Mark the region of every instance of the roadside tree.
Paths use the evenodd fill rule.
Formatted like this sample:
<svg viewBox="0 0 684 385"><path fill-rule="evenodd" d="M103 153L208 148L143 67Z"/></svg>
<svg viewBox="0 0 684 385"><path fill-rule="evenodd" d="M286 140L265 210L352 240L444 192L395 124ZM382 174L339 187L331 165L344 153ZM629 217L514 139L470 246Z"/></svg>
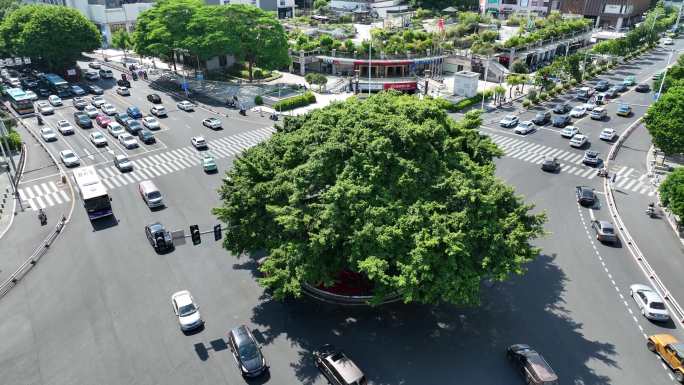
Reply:
<svg viewBox="0 0 684 385"><path fill-rule="evenodd" d="M284 125L271 139L245 151L234 163L219 191L222 204L212 212L231 227L223 246L236 255L261 249L269 256L260 267L265 276L259 279L262 285L272 289L275 297L300 296L302 283L328 286L333 285L344 271L364 276L371 282L376 300L397 292L405 302L477 304L482 280L502 281L524 272L526 263L534 259L540 251L529 242L543 234L544 215L534 215L516 192L494 175L494 159L503 153L488 139L477 131L481 121L478 112L469 112L461 121L453 121L432 98L421 99L392 92L384 92L364 100L353 98L307 114L285 120Z"/></svg>
<svg viewBox="0 0 684 385"><path fill-rule="evenodd" d="M28 57L46 66L49 70L60 71L73 64L81 56L82 52L92 51L100 46L100 34L96 26L75 9L61 6L27 5L18 8L7 16L0 25L0 36L7 51L14 55Z"/></svg>
<svg viewBox="0 0 684 385"><path fill-rule="evenodd" d="M666 177L659 187L660 198L663 205L671 210L676 215L684 219L684 167L678 167Z"/></svg>
<svg viewBox="0 0 684 385"><path fill-rule="evenodd" d="M127 52L132 46L132 36L125 29L121 29L112 34L112 46L118 49L123 50L124 56L124 60L127 56Z"/></svg>
<svg viewBox="0 0 684 385"><path fill-rule="evenodd" d="M653 143L659 148L667 154L676 154L684 152L684 120L681 119L684 114L684 87L672 87L650 106L644 119L647 128L652 137Z"/></svg>

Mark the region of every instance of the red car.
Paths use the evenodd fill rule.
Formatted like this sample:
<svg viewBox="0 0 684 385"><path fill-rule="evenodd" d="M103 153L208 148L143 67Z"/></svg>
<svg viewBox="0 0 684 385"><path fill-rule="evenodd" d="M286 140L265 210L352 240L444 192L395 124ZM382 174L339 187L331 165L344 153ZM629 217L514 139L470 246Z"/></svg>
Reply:
<svg viewBox="0 0 684 385"><path fill-rule="evenodd" d="M107 128L107 127L112 121L108 116L100 113L100 114L97 115L95 119L97 123L100 127Z"/></svg>

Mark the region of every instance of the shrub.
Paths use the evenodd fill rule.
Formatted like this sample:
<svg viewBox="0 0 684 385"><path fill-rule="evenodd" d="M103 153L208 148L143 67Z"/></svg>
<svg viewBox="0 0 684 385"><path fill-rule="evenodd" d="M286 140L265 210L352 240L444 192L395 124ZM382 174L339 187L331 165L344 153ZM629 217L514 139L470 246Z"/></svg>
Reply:
<svg viewBox="0 0 684 385"><path fill-rule="evenodd" d="M549 95L547 92L541 92L539 95L539 99L543 100L541 101L548 99Z"/></svg>
<svg viewBox="0 0 684 385"><path fill-rule="evenodd" d="M285 99L278 102L274 104L273 108L277 111L285 111L290 110L308 105L317 102L314 94L310 92L305 92L304 94Z"/></svg>
<svg viewBox="0 0 684 385"><path fill-rule="evenodd" d="M256 105L261 105L263 104L263 100L262 96L258 95L256 97L255 95L254 101Z"/></svg>
<svg viewBox="0 0 684 385"><path fill-rule="evenodd" d="M530 100L528 99L524 99L522 102L522 106L526 108L529 108L531 105L532 104Z"/></svg>
<svg viewBox="0 0 684 385"><path fill-rule="evenodd" d="M562 93L564 89L567 84L568 83L563 83L562 85L558 85L554 87L554 90L556 94L558 94Z"/></svg>
<svg viewBox="0 0 684 385"><path fill-rule="evenodd" d="M577 84L577 80L575 79L571 79L569 85L570 83L570 87L572 87L576 85Z"/></svg>
<svg viewBox="0 0 684 385"><path fill-rule="evenodd" d="M442 109L448 112L457 112L456 104L450 101L443 98L439 98L435 99L435 101L439 106Z"/></svg>
<svg viewBox="0 0 684 385"><path fill-rule="evenodd" d="M262 79L264 76L264 74L262 70L258 68L253 70L253 77L256 79Z"/></svg>
<svg viewBox="0 0 684 385"><path fill-rule="evenodd" d="M533 103L535 103L536 102L538 98L538 94L536 90L532 89L528 91L528 99Z"/></svg>
<svg viewBox="0 0 684 385"><path fill-rule="evenodd" d="M10 129L8 134L7 137L7 141L11 152L19 151L22 142L21 137L18 132L15 131ZM5 140L1 137L0 135L0 140Z"/></svg>

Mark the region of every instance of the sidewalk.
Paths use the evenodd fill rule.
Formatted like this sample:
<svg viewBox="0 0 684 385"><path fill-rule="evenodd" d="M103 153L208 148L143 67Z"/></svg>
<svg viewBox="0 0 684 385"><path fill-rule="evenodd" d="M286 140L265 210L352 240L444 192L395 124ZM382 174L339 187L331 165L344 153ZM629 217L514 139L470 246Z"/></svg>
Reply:
<svg viewBox="0 0 684 385"><path fill-rule="evenodd" d="M647 159L651 146L651 137L644 126L640 124L627 139L621 148L611 166L610 173L618 173L613 187L616 206L627 229L647 260L663 282L676 298L684 298L684 281L680 278L684 272L684 247L666 219L662 214L655 218L651 218L645 214L649 202L657 202L656 188L648 174L649 168ZM628 174L641 176L641 182L650 190L648 195L632 192L626 189L631 186L621 184L621 177Z"/></svg>
<svg viewBox="0 0 684 385"><path fill-rule="evenodd" d="M16 199L14 199L13 191L9 177L8 171L1 171L0 174L0 241L9 229L12 223L16 204Z"/></svg>

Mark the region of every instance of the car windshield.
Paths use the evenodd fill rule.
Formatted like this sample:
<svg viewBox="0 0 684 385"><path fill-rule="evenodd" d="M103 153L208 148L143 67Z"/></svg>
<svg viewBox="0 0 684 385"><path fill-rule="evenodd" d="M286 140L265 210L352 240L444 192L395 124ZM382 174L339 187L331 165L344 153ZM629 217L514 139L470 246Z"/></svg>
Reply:
<svg viewBox="0 0 684 385"><path fill-rule="evenodd" d="M156 191L154 191L147 194L149 199L155 199L161 197L161 196L160 192Z"/></svg>
<svg viewBox="0 0 684 385"><path fill-rule="evenodd" d="M664 310L666 309L664 303L660 302L651 302L650 305L651 308L654 309L660 310Z"/></svg>
<svg viewBox="0 0 684 385"><path fill-rule="evenodd" d="M582 196L587 197L593 197L593 193L592 191L587 189L583 189L582 192Z"/></svg>
<svg viewBox="0 0 684 385"><path fill-rule="evenodd" d="M110 199L108 195L104 195L95 198L89 199L85 203L86 210L93 211L105 209L110 209Z"/></svg>
<svg viewBox="0 0 684 385"><path fill-rule="evenodd" d="M242 345L238 347L240 357L242 361L245 361L253 359L257 357L258 352L255 345L251 343L247 343Z"/></svg>
<svg viewBox="0 0 684 385"><path fill-rule="evenodd" d="M605 234L613 234L614 232L613 228L609 227L603 227L602 230Z"/></svg>
<svg viewBox="0 0 684 385"><path fill-rule="evenodd" d="M103 138L103 135L101 133L97 132L93 134L93 138L95 139L99 139Z"/></svg>
<svg viewBox="0 0 684 385"><path fill-rule="evenodd" d="M195 313L197 310L194 304L190 304L179 307L179 315L182 316L187 316Z"/></svg>

